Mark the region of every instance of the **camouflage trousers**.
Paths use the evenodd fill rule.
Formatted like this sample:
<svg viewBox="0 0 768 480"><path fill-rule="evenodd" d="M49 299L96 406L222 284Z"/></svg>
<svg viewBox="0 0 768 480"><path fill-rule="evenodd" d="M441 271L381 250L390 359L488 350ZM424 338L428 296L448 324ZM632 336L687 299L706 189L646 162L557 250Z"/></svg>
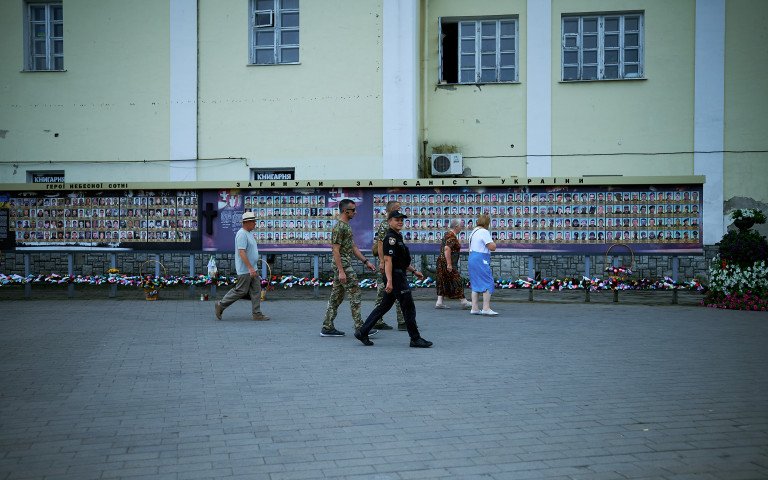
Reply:
<svg viewBox="0 0 768 480"><path fill-rule="evenodd" d="M374 309L381 304L386 294L385 290L386 286L386 278L379 270L377 276L377 296ZM395 300L395 306L398 326L405 328L405 322L402 310L399 301ZM384 318L382 317L377 320L377 325L384 322Z"/></svg>
<svg viewBox="0 0 768 480"><path fill-rule="evenodd" d="M360 328L363 323L361 315L361 295L358 278L352 267L348 267L344 269L347 279L346 283L340 283L337 272L334 276L333 284L323 324L323 329L334 329L334 321L337 315L339 306L344 299L345 293L349 292L349 301L354 327L356 329Z"/></svg>

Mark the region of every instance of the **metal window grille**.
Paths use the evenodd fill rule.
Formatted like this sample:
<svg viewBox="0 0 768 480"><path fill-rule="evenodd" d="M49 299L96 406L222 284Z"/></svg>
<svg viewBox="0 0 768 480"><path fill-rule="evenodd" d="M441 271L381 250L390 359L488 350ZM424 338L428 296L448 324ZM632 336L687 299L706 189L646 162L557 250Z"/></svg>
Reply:
<svg viewBox="0 0 768 480"><path fill-rule="evenodd" d="M299 63L299 0L251 0L252 25L251 30L251 63L260 65L294 63Z"/></svg>
<svg viewBox="0 0 768 480"><path fill-rule="evenodd" d="M564 16L562 20L562 68L561 77L563 81L599 80L643 78L643 15L639 13L616 15Z"/></svg>
<svg viewBox="0 0 768 480"><path fill-rule="evenodd" d="M29 34L28 41L27 69L34 71L59 71L64 70L64 41L63 8L61 3L31 3L27 5L28 30Z"/></svg>
<svg viewBox="0 0 768 480"><path fill-rule="evenodd" d="M500 19L496 20L458 21L458 83L488 83L513 82L517 80L517 22L513 19Z"/></svg>

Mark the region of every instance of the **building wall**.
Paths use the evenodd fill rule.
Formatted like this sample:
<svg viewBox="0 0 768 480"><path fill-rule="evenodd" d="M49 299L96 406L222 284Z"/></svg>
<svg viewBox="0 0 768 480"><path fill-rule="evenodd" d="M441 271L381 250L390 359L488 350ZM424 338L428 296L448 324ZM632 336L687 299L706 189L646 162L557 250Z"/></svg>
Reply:
<svg viewBox="0 0 768 480"><path fill-rule="evenodd" d="M250 167L295 166L299 178L378 178L382 169L382 2L335 1L332 9L316 2L302 2L301 65L248 66L248 0L199 1L199 158L241 157L245 160L200 160L197 180L244 178ZM23 72L23 2L0 2L0 159L41 164L0 163L0 182L25 182L25 170L66 169L69 181L119 178L125 181L161 181L168 178L170 77L169 2L134 0L130 9L118 1L68 0L65 4L65 72ZM551 31L552 154L618 152L691 151L692 142L695 0L582 0L578 1L552 0ZM527 99L526 55L528 30L525 0L480 0L469 4L460 0L426 0L421 4L423 45L420 137L432 144L455 143L465 155L465 163L476 176L526 175L525 159L509 157L527 153L525 130ZM631 81L560 83L560 18L563 13L638 11L645 13L645 80ZM768 4L760 0L726 1L725 138L726 150L764 150L767 98L755 88L768 71L764 42ZM507 15L518 16L519 84L437 86L438 26L440 17ZM612 174L644 175L651 171L666 175L692 174L692 154L652 157L553 157L552 175ZM725 153L724 200L745 198L759 206L768 202L762 179L767 164L764 153ZM82 161L109 165L103 173ZM339 23L339 11L352 20Z"/></svg>
<svg viewBox="0 0 768 480"><path fill-rule="evenodd" d="M24 72L23 2L19 1L0 1L0 129L0 160L16 161L19 169L8 163L0 163L0 182L26 182L26 170L65 169L67 181L85 181L99 178L126 181L167 180L168 163L117 163L113 161L167 160L169 127L168 104L169 95L168 4L152 0L133 0L129 9L124 2L96 0L67 0L64 4L64 55L65 72ZM141 25L141 35L137 35L136 25ZM48 161L63 162L52 165Z"/></svg>
<svg viewBox="0 0 768 480"><path fill-rule="evenodd" d="M301 1L300 22L300 65L248 66L248 0L201 0L199 16L199 154L201 158L242 157L246 160L200 161L198 180L247 179L250 167L295 167L297 179L328 178L376 178L381 176L382 140L382 7L380 2L362 2L354 0L337 0L332 3Z"/></svg>
<svg viewBox="0 0 768 480"><path fill-rule="evenodd" d="M429 142L428 146L443 144L456 145L465 158L464 165L471 169L472 176L526 176L525 158L508 158L512 155L524 153L526 146L525 118L526 98L525 69L526 29L525 24L526 2L521 0L480 0L469 2L458 0L427 1L424 30L427 36L425 40L426 57L423 63L423 139ZM519 83L511 84L459 85L438 85L438 40L440 17L464 17L506 15L518 18L518 53Z"/></svg>
<svg viewBox="0 0 768 480"><path fill-rule="evenodd" d="M736 208L758 208L768 212L768 191L765 180L768 176L768 125L768 92L765 87L765 80L768 76L768 31L765 26L768 21L768 2L759 0L726 1L725 110L725 151L763 150L761 153L726 153L724 160L724 198L726 202L725 214ZM768 233L768 229L763 225L763 233ZM725 223L732 223L729 217Z"/></svg>
<svg viewBox="0 0 768 480"><path fill-rule="evenodd" d="M664 0L583 0L578 2L553 0L552 31L552 155L604 153L669 152L689 152L693 151L694 12L695 2L691 0L668 1ZM644 80L561 82L561 15L572 13L625 12L640 11L644 13L645 50L644 55ZM663 175L689 175L693 173L693 154L688 153L679 155L646 156L554 157L552 161L552 176L585 175L641 175L653 172Z"/></svg>
<svg viewBox="0 0 768 480"><path fill-rule="evenodd" d="M199 0L198 73L198 180L244 179L252 167L295 167L299 178L382 178L384 1L335 0L330 3L304 1L301 5L301 65L248 66L248 0ZM26 170L66 170L67 180L163 181L169 179L171 87L169 68L174 52L169 40L174 1L133 0L130 5L114 0L65 0L65 72L23 72L23 1L0 1L0 183L24 182ZM705 0L551 0L551 151L552 176L607 175L688 175L695 173L692 153L655 156L559 157L573 153L689 152L694 149L694 61L697 6L710 4ZM538 99L529 97L528 61L528 0L421 0L420 138L430 144L457 144L474 176L525 176L528 150L526 142L527 109ZM768 192L763 179L768 171L765 134L768 99L761 81L768 72L767 32L768 2L761 0L725 0L725 83L724 138L723 215L738 207L768 208ZM644 80L560 83L560 19L563 14L638 11L644 12ZM440 17L507 15L518 17L518 83L495 85L438 85L438 29Z"/></svg>

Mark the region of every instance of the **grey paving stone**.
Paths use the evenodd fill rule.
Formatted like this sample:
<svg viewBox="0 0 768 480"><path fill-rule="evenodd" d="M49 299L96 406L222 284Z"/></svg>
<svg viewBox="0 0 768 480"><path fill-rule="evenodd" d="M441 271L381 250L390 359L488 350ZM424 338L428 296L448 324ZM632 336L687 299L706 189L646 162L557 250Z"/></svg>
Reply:
<svg viewBox="0 0 768 480"><path fill-rule="evenodd" d="M213 468L210 462L185 462L183 463L174 464L168 465L163 465L158 467L158 472L162 474L165 473L174 473L196 471L209 471Z"/></svg>
<svg viewBox="0 0 768 480"><path fill-rule="evenodd" d="M279 472L270 473L269 478L271 480L314 480L326 478L324 473L320 470L314 470L310 471L301 471ZM249 478L254 478L252 477L246 477Z"/></svg>
<svg viewBox="0 0 768 480"><path fill-rule="evenodd" d="M163 474L138 475L122 476L119 478L122 480L178 480L178 475L175 473L167 473Z"/></svg>
<svg viewBox="0 0 768 480"><path fill-rule="evenodd" d="M269 300L262 305L272 322L249 322L247 302L233 304L224 322L212 320L212 303L183 300L148 302L131 300L1 301L0 326L0 480L64 478L205 479L367 479L398 480L424 478L499 479L743 479L768 477L768 411L764 408L768 382L767 316L681 306L498 302L499 318L474 318L459 310L436 311L431 300L417 300L417 319L424 336L436 343L431 350L410 349L403 331L380 332L369 349L350 336L334 340L318 336L326 299ZM352 318L343 306L336 324L348 330ZM364 314L373 304L366 296Z"/></svg>
<svg viewBox="0 0 768 480"><path fill-rule="evenodd" d="M108 470L104 471L101 478L107 479L124 477L127 476L144 476L155 475L159 472L157 467L138 467L136 468L123 468L112 470Z"/></svg>

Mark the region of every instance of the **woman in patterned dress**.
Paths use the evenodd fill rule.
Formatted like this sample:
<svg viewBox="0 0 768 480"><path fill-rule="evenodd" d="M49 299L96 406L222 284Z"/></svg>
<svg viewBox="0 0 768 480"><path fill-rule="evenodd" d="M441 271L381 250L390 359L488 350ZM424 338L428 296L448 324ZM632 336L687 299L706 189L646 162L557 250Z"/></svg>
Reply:
<svg viewBox="0 0 768 480"><path fill-rule="evenodd" d="M437 260L437 300L435 308L440 309L445 309L449 308L444 302L444 297L451 299L459 299L461 302L461 307L465 309L471 308L471 303L465 298L464 291L464 284L459 272L459 255L461 246L457 236L464 228L464 222L460 219L453 219L450 223L450 228L445 234L441 243L440 253Z"/></svg>

